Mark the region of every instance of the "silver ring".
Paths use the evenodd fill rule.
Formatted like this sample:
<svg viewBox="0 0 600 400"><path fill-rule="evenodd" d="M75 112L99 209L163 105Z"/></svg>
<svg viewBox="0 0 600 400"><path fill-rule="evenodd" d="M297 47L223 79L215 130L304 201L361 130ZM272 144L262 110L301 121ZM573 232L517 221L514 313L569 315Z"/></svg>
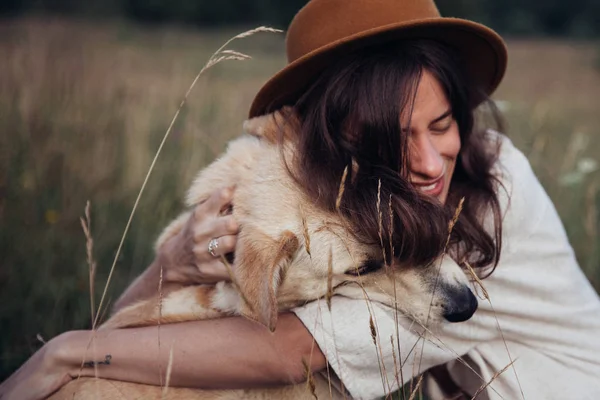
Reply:
<svg viewBox="0 0 600 400"><path fill-rule="evenodd" d="M208 251L211 256L216 257L218 256L215 252L218 248L218 241L216 238L212 238L214 239L211 239L208 245Z"/></svg>

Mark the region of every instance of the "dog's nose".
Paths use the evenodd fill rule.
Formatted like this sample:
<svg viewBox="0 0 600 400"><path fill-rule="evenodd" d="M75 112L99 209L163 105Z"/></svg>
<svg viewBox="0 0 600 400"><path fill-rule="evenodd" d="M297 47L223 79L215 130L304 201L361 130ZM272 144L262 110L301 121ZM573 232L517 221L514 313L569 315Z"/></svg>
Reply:
<svg viewBox="0 0 600 400"><path fill-rule="evenodd" d="M461 285L456 287L445 287L446 301L444 308L443 317L450 322L462 322L470 319L477 309L478 305L477 299L469 288L465 285Z"/></svg>

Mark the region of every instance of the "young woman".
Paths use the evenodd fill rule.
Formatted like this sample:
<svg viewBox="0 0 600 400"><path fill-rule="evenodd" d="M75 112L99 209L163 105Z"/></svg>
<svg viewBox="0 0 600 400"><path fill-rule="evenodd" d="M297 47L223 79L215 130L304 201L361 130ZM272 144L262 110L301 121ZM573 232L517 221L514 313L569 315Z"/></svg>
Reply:
<svg viewBox="0 0 600 400"><path fill-rule="evenodd" d="M280 316L275 334L241 317L160 326L162 347L158 348L155 327L98 332L87 359L100 359L110 353L114 362L97 370L99 377L158 385L161 381L156 364L167 365L171 346L174 360L170 385L210 389L272 386L305 380L304 360L309 360L313 372L324 372L328 365L336 388L362 400L386 395L421 372L427 371L425 383L432 399L459 394L472 398L585 399L600 399L600 301L577 264L557 214L522 153L502 134L476 126L475 107L485 103L500 81L506 65L505 48L500 38L487 28L469 21L441 18L431 0L311 0L295 18L288 32L287 46L290 63L259 91L249 114L256 117L290 104L302 123L297 136L303 171L296 179L322 207L334 207L341 170L353 162L358 167L348 181L343 209L356 225L368 230L373 227L373 193L379 182L369 178L373 173L384 177L381 189L394 195L401 182L411 184L410 198L436 202L451 215L464 197L464 207L453 230L446 262L456 262L484 277L478 312L465 323L444 325L431 332L400 318L385 305L335 297L330 310L318 301ZM127 290L116 305L116 309L155 292L161 266L165 269L164 288L227 279L228 274L216 257L234 250L238 226L233 219L218 212L229 205L233 192L228 187L197 207L185 230L161 248L154 263ZM89 331L68 332L50 341L0 387L0 399L41 399L78 375L89 339ZM394 256L402 260L418 259L429 247L422 234L441 222L428 215L413 215L421 222L406 230L397 225ZM377 328L375 346L369 322L372 315ZM406 203L405 213L417 212L418 204ZM83 376L94 376L94 368L83 368Z"/></svg>

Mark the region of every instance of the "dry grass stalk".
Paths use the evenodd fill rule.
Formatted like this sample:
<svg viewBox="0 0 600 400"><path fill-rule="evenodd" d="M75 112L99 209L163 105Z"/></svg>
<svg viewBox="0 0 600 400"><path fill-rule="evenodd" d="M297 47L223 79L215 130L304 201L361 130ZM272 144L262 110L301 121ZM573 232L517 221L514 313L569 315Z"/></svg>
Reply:
<svg viewBox="0 0 600 400"><path fill-rule="evenodd" d="M442 265L442 258L446 255L448 246L450 241L452 232L455 225L462 211L465 198L464 197L460 199L452 219L448 222L448 234L446 242L440 259L435 281L431 296L430 304L426 320L425 327L428 326L430 315L431 308L433 304L434 297L438 286L439 278ZM418 371L420 374L421 365L423 354L424 347L422 347L418 367Z"/></svg>
<svg viewBox="0 0 600 400"><path fill-rule="evenodd" d="M413 364L413 369L412 374L413 372L413 377L410 381L410 385L409 390L410 393L413 393L415 384L415 380L414 377L418 375L420 370L420 364L418 368L419 371L415 371L415 364L417 355L414 353L412 366ZM425 340L425 337L421 335L420 339Z"/></svg>
<svg viewBox="0 0 600 400"><path fill-rule="evenodd" d="M376 327L371 309L369 306L369 311L370 315L369 322L372 340L377 350L378 361L382 382L383 392L388 393L392 392L392 390L388 377L381 344L378 341L378 337Z"/></svg>
<svg viewBox="0 0 600 400"><path fill-rule="evenodd" d="M99 314L98 322L99 321L104 321L106 316L106 315L110 309L111 304L112 302L112 298L109 298L106 303L106 307L103 309L101 314Z"/></svg>
<svg viewBox="0 0 600 400"><path fill-rule="evenodd" d="M333 287L332 283L333 279L333 268L332 251L331 246L329 250L328 261L328 265L327 288L326 299L328 310L331 311L331 300L333 296Z"/></svg>
<svg viewBox="0 0 600 400"><path fill-rule="evenodd" d="M91 222L90 203L88 199L84 212L85 218L80 216L80 222L86 238L86 252L89 269L90 302L91 314L92 332L90 336L90 340L86 348L86 354L92 344L93 345L94 332L96 328L97 319L95 316L95 294L94 287L96 272L96 263L93 258L93 238L91 232ZM81 375L85 360L85 354L80 368L78 379ZM94 363L94 375L98 377L98 368L96 363Z"/></svg>
<svg viewBox="0 0 600 400"><path fill-rule="evenodd" d="M380 370L380 375L382 379L382 385L384 393L388 393L392 392L390 383L388 379L383 353L382 347L378 341L378 336L373 312L371 309L370 299L361 284L362 289L365 296L370 316L369 317L369 326L372 339L375 346L377 350L379 368Z"/></svg>
<svg viewBox="0 0 600 400"><path fill-rule="evenodd" d="M459 202L456 209L453 217L451 221L449 221L448 228L448 235L443 254L442 256L444 256L447 250L447 247L450 241L451 235L454 228L462 211L464 202L466 197L462 197Z"/></svg>
<svg viewBox="0 0 600 400"><path fill-rule="evenodd" d="M160 382L160 387L163 387L162 372L162 364L160 361L160 352L161 346L160 335L160 331L162 316L163 292L162 293L163 275L163 265L160 266L160 271L158 287L158 313L157 334L158 356L159 360L158 361L159 376Z"/></svg>
<svg viewBox="0 0 600 400"><path fill-rule="evenodd" d="M513 365L514 361L511 355L502 330L500 325L494 308L490 297L488 292L480 279L472 267L467 261L463 261L463 265L467 266L467 270L477 284L481 289L483 293L484 297L489 303L491 308L494 313L497 327L501 335L510 363L507 367ZM517 381L521 392L522 397L524 400L524 395L521 386L517 373L515 369L513 369ZM466 365L459 356L458 360L465 365ZM449 347L444 344L444 348L445 347L451 350ZM442 343L443 343L438 337L437 339ZM480 378L479 374L477 374ZM423 328L427 329L426 327Z"/></svg>
<svg viewBox="0 0 600 400"><path fill-rule="evenodd" d="M388 227L389 231L389 245L390 255L393 259L395 252L393 241L394 227L394 214L392 206L392 195L390 194L388 203L389 225ZM394 307L394 313L395 329L398 354L398 358L402 359L402 355L400 342L399 319L399 311L397 307ZM396 353L393 351L395 370L394 374L399 388L402 388L402 398L405 398L403 387L402 385L404 381L402 365L396 366ZM392 279L393 285L393 292L394 304L398 304L396 281L393 276L392 266L393 262L390 262L388 269L389 274L388 279ZM392 349L394 348L393 337L391 337L392 345Z"/></svg>
<svg viewBox="0 0 600 400"><path fill-rule="evenodd" d="M499 331L509 359L511 363L506 367L512 366L516 360L513 360L512 356L509 349L502 330L497 317L495 309L492 303L491 298L488 297L488 301L493 312L498 330ZM514 375L519 387L521 398L524 400L525 398L520 381L516 370L513 366Z"/></svg>
<svg viewBox="0 0 600 400"><path fill-rule="evenodd" d="M382 251L383 255L384 265L388 265L386 252L385 250L383 238L383 217L381 209L381 181L379 178L378 182L377 199L376 205L378 212L378 229L380 244Z"/></svg>
<svg viewBox="0 0 600 400"><path fill-rule="evenodd" d="M86 238L86 247L87 261L89 268L89 276L90 298L91 315L92 329L95 329L96 318L95 317L95 292L94 287L97 265L93 258L93 238L91 234L91 225L90 204L89 199L86 203L85 212L85 218L80 216L80 222Z"/></svg>
<svg viewBox="0 0 600 400"><path fill-rule="evenodd" d="M315 400L319 400L316 394L316 386L314 381L314 377L311 370L310 366L303 357L302 362L305 371L305 375L307 379L306 384Z"/></svg>
<svg viewBox="0 0 600 400"><path fill-rule="evenodd" d="M246 55L241 56L233 55L220 55L220 56L213 58L211 58L201 72L202 72L223 61L230 60L236 60L243 61L251 58L250 56ZM183 102L180 106L181 107L183 106Z"/></svg>
<svg viewBox="0 0 600 400"><path fill-rule="evenodd" d="M131 212L115 255L100 302L98 309L100 310L103 304L110 282L124 243L125 238L129 230L132 220L148 181L166 141L169 136L180 113L196 83L202 74L208 69L222 61L229 60L245 60L251 57L242 53L233 54L229 53L222 55L226 48L233 40L247 37L259 32L282 32L279 30L262 26L257 28L244 32L233 37L228 40L215 52L211 56L205 65L196 76L183 97L178 108L175 113L167 130L164 135L146 175L139 192ZM97 322L97 314L94 323L94 326Z"/></svg>
<svg viewBox="0 0 600 400"><path fill-rule="evenodd" d="M596 243L596 241L598 234L598 210L596 206L596 199L598 191L598 187L599 181L595 181L591 183L586 192L585 200L586 204L586 216L584 219L584 225L586 233L592 245Z"/></svg>
<svg viewBox="0 0 600 400"><path fill-rule="evenodd" d="M326 371L328 386L329 393L331 398L333 398L333 390L332 386L331 381L330 362L326 362ZM312 363L312 358L314 353L316 342L315 336L312 339L310 355L309 364L310 366ZM313 330L317 329L317 319L315 319L315 325L313 328ZM339 354L336 347L336 356L339 363ZM318 314L322 321L322 315L320 312L320 307L317 309L319 310ZM316 302L321 302L318 298ZM345 392L343 398L346 398ZM334 338L335 342L335 335Z"/></svg>
<svg viewBox="0 0 600 400"><path fill-rule="evenodd" d="M170 385L170 378L172 373L173 357L173 346L172 344L170 350L169 354L169 358L165 377L165 386L163 387L162 394L162 398L163 400L167 398L168 392Z"/></svg>
<svg viewBox="0 0 600 400"><path fill-rule="evenodd" d="M449 223L449 233L451 233L462 211L465 199L465 197L462 197L459 202L455 211L454 215L452 219Z"/></svg>
<svg viewBox="0 0 600 400"><path fill-rule="evenodd" d="M338 190L338 194L336 200L336 210L338 210L339 211L341 203L345 188L345 184L347 177L348 170L348 166L347 165L344 169L340 183Z"/></svg>
<svg viewBox="0 0 600 400"><path fill-rule="evenodd" d="M581 132L574 132L569 141L568 146L566 152L563 157L561 166L558 172L564 173L574 169L577 161L581 154L589 144L589 137L585 133Z"/></svg>
<svg viewBox="0 0 600 400"><path fill-rule="evenodd" d="M510 367L514 364L514 361L512 361L501 370L495 373L493 377L491 378L489 382L487 382L478 389L475 393L471 399L471 400L475 400L479 395L484 390L496 379Z"/></svg>
<svg viewBox="0 0 600 400"><path fill-rule="evenodd" d="M374 324L372 314L369 318L369 325L372 339L374 344L377 346L377 334L376 329Z"/></svg>
<svg viewBox="0 0 600 400"><path fill-rule="evenodd" d="M500 332L510 363L507 367L512 365L514 362L511 355L498 319L489 294L484 286L482 282L470 264L466 261L463 262L470 274L481 289L485 298L488 302L494 314L495 319L498 330ZM514 373L521 392L522 397L524 400L524 394L517 374L516 369L513 368Z"/></svg>
<svg viewBox="0 0 600 400"><path fill-rule="evenodd" d="M225 47L234 40L244 38L260 32L264 32L279 33L284 32L281 30L265 26L261 26L251 30L241 33L228 40L221 48L221 49Z"/></svg>
<svg viewBox="0 0 600 400"><path fill-rule="evenodd" d="M394 340L394 336L390 334L390 343L392 347L392 352L395 375L396 383L398 387L401 392L401 396L404 400L404 389L401 383L401 381L398 372L399 370L401 373L401 367L398 362L396 355Z"/></svg>
<svg viewBox="0 0 600 400"><path fill-rule="evenodd" d="M423 334L419 335L421 339L426 340L430 343L440 348L448 350L457 358L454 359L460 363L468 369L483 382L483 376L475 369L468 363L463 360L461 355L456 352L452 348L442 341L440 337L436 335L423 324L415 320L424 331L437 340L439 344L434 342ZM408 362L408 358L415 348L417 344L415 344L403 362ZM491 389L500 397L498 398L505 399L502 395L492 387ZM412 380L411 382L411 392L412 390Z"/></svg>
<svg viewBox="0 0 600 400"><path fill-rule="evenodd" d="M414 400L416 395L420 392L421 386L423 379L423 375L420 375L418 380L416 384L412 390L411 394L408 400Z"/></svg>
<svg viewBox="0 0 600 400"><path fill-rule="evenodd" d="M46 344L46 342L43 338L39 332L36 336L36 339L43 344Z"/></svg>
<svg viewBox="0 0 600 400"><path fill-rule="evenodd" d="M224 50L220 53L234 56L238 57L242 59L247 59L251 58L251 57L243 53L232 50Z"/></svg>
<svg viewBox="0 0 600 400"><path fill-rule="evenodd" d="M392 205L392 194L391 196L390 194L388 203L389 223L388 229L389 233L389 244L390 256L394 258L394 246L393 242L394 224L394 215ZM389 263L392 264L392 262ZM395 285L394 288L395 290Z"/></svg>
<svg viewBox="0 0 600 400"><path fill-rule="evenodd" d="M490 299L489 295L483 284L483 283L474 270L470 264L465 260L464 262L463 260L463 264L467 269L467 270L473 279L478 285L478 286L482 291L485 299L489 301Z"/></svg>
<svg viewBox="0 0 600 400"><path fill-rule="evenodd" d="M374 315L371 304L371 301L368 294L361 283L358 283L359 287L360 287L363 294L365 303L367 307L369 314L369 326L371 334L372 339L375 346L378 351L376 352L378 359L378 366L380 370L380 375L382 380L382 384L384 392L389 389L389 383L387 383L387 377L386 368L381 347L377 340L376 319L375 321Z"/></svg>

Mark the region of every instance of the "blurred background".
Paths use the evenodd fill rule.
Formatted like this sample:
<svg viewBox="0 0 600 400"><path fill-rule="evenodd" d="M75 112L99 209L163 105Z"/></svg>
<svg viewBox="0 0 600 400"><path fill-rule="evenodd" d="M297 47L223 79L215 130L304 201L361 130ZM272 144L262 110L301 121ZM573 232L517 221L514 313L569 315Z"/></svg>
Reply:
<svg viewBox="0 0 600 400"><path fill-rule="evenodd" d="M182 98L198 71L221 44L237 33L262 24L284 29L295 12L307 1L294 0L0 0L0 382L47 340L66 330L90 328L90 289L85 238L79 220L88 199L91 203L92 231L97 272L95 279L96 305L136 196L160 142ZM444 16L464 17L482 22L502 33L508 42L510 62L507 75L495 98L506 116L508 136L527 154L538 176L556 204L581 265L597 291L600 287L600 164L600 0L438 0L438 5ZM208 71L198 82L167 141L125 241L107 297L113 303L125 286L153 260L152 244L163 226L181 210L181 200L195 173L224 149L225 142L239 134L252 98L263 82L285 64L283 34L262 33L233 43L230 48L252 55L253 60L221 63Z"/></svg>

